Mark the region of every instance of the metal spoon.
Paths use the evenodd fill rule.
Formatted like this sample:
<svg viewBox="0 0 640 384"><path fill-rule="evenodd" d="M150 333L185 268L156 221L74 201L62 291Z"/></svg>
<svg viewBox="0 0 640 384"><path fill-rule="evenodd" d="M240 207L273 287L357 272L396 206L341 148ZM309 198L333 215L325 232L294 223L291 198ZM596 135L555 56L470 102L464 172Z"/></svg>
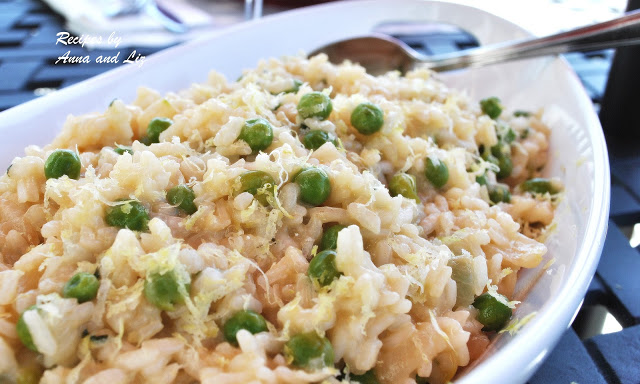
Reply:
<svg viewBox="0 0 640 384"><path fill-rule="evenodd" d="M346 60L359 63L371 74L381 74L393 70L399 70L403 73L417 66L429 68L439 72L469 67L476 67L513 60L565 53L575 51L587 51L626 46L640 43L640 10L627 13L618 18L544 37L504 42L443 55L427 56L417 52L399 40L385 35L375 34L338 41L322 47L309 54L310 57L320 53L326 53L332 63L340 63Z"/></svg>

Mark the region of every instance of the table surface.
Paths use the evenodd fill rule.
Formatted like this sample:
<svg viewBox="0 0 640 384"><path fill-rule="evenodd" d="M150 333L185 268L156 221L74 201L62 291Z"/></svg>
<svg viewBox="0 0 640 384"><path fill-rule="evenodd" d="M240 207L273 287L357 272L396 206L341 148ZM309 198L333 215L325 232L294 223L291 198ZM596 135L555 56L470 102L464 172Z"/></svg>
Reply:
<svg viewBox="0 0 640 384"><path fill-rule="evenodd" d="M640 280L635 275L640 269L640 256L637 250L631 247L626 234L633 224L640 222L640 156L620 158L610 152L612 180L609 228L601 260L580 312L555 349L529 383L534 384L606 383L613 384L640 384ZM51 37L62 28L63 20L38 0L0 0L0 111L89 78L117 66L111 64L54 65L55 59L70 48L51 45ZM582 81L596 108L602 99L613 54L612 50L586 54L577 53L565 55ZM432 54L449 52L477 45L474 37L461 33L442 33L397 36L414 48ZM605 310L612 314L622 326L622 331L596 335ZM134 49L147 56L160 48L135 47L121 54L127 54ZM93 50L94 55L106 55L118 53L107 50ZM82 54L82 48L72 48L78 54Z"/></svg>

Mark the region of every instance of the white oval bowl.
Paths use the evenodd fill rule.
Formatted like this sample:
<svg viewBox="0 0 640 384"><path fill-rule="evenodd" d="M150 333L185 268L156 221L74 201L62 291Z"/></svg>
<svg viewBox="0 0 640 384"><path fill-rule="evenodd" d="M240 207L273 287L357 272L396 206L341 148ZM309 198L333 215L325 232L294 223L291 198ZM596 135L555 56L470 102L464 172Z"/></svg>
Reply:
<svg viewBox="0 0 640 384"><path fill-rule="evenodd" d="M445 82L459 89L466 89L472 97L498 96L511 109L545 109L544 120L553 130L551 138L551 159L545 172L562 179L566 188L566 197L557 210L557 231L546 241L550 253L540 267L521 273L515 296L524 296L513 317L521 318L533 312L538 312L514 337L506 333L498 336L483 356L457 376L456 383L524 383L535 371L572 321L595 271L602 248L608 220L610 175L604 137L592 104L575 74L562 58L542 58L447 74L443 78ZM452 23L474 34L484 44L530 36L527 32L513 23L489 13L466 5L434 1L404 0L396 1L374 0L332 3L279 14L249 23L241 24L152 56L141 66L127 65L41 98L0 113L0 165L8 165L13 157L22 155L24 147L31 144L43 145L51 141L59 131L68 114L76 115L102 110L116 97L131 103L138 86L145 85L163 92L184 89L192 83L204 81L212 68L232 79L240 75L242 69L254 67L260 59L308 51L332 41L369 32L380 23L392 21L436 21ZM555 260L547 270L543 269L548 260Z"/></svg>

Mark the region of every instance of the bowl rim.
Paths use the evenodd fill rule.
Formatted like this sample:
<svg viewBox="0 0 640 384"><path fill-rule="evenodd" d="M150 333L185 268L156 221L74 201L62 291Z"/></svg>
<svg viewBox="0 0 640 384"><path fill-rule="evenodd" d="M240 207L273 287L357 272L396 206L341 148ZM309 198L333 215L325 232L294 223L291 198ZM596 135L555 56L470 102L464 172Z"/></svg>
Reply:
<svg viewBox="0 0 640 384"><path fill-rule="evenodd" d="M524 382L530 377L559 340L561 335L571 322L580 306L581 301L595 272L603 246L608 222L610 187L609 161L604 136L598 118L586 93L582 93L576 100L591 123L586 130L593 154L594 169L593 174L597 181L594 196L590 202L584 237L585 241L578 245L574 264L565 278L558 295L545 304L546 308L533 319L511 340L484 361L480 363L467 374L455 380L461 384L470 384L476 380L490 378L497 382L507 383ZM512 28L520 34L531 35L524 28L502 17L474 6L472 0L441 1L437 0L359 0L315 5L268 16L251 22L239 24L216 31L194 40L162 51L148 58L148 62L165 60L181 53L199 49L213 40L264 24L301 16L309 17L319 12L354 12L363 7L388 7L419 6L430 3L482 13L484 17L510 24ZM47 103L56 98L61 102L69 99L84 87L88 88L113 81L135 70L133 66L121 66L49 95L22 104L0 113L0 117L19 122L27 120L24 116L31 116L47 109ZM579 85L579 80L565 59L559 59L567 74ZM510 364L505 367L505 362L520 362L516 365ZM545 342L541 341L541 335L545 335ZM0 126L0 136L3 130Z"/></svg>

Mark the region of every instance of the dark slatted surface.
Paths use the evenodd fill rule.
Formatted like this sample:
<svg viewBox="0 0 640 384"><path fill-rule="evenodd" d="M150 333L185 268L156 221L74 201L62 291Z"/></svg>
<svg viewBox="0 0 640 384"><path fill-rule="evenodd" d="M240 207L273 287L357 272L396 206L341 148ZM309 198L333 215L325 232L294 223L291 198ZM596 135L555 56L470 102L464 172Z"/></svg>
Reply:
<svg viewBox="0 0 640 384"><path fill-rule="evenodd" d="M578 383L603 384L607 383L596 365L593 361L587 349L576 334L571 330L564 334L558 345L547 359L544 365L534 376L529 383L564 383L569 384L573 382Z"/></svg>
<svg viewBox="0 0 640 384"><path fill-rule="evenodd" d="M48 93L94 76L123 64L122 63L134 49L139 53L146 56L160 49L158 48L137 47L133 48L89 50L77 45L68 45L56 44L56 34L61 31L65 31L63 19L38 0L0 0L0 111L4 110ZM93 62L88 64L64 64L62 60L56 64L59 57L64 55L68 50L71 56L90 55ZM120 52L118 64L101 64L94 61L98 56L112 56Z"/></svg>
<svg viewBox="0 0 640 384"><path fill-rule="evenodd" d="M640 254L632 248L621 230L640 221L640 157L619 159L612 153L612 199L609 229L600 266L586 296L584 305L572 328L567 331L557 347L534 377L530 380L530 384L610 383L640 384L640 279L636 276L640 271ZM0 0L0 110L6 109L52 91L75 83L122 64L109 64L55 65L56 58L70 49L72 55L88 54L83 48L55 46L55 34L64 29L62 20L38 0ZM565 56L575 69L597 108L601 101L613 53L609 50L588 54L576 53ZM397 36L414 48L429 54L445 53L478 45L474 38L463 33L447 31L425 35ZM603 308L614 314L624 327L624 331L580 339L578 335L589 335L588 329L594 313L602 313ZM114 54L118 51L91 51L91 57ZM136 47L137 51L145 55L153 53L155 49ZM121 55L128 55L133 49L123 49Z"/></svg>

